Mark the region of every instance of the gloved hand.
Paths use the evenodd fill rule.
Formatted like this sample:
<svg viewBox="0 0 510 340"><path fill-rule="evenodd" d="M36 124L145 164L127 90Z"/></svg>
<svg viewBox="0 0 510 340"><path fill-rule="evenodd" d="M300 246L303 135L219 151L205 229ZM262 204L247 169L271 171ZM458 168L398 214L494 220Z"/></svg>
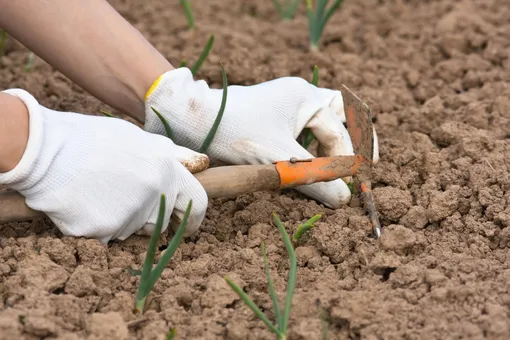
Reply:
<svg viewBox="0 0 510 340"><path fill-rule="evenodd" d="M302 78L286 77L251 86L229 86L226 107L220 126L206 154L210 157L231 164L265 164L277 161L288 160L292 157L303 158L314 157L295 140L306 126L310 128L325 151L326 156L353 155L353 147L347 130L343 124L346 120L341 92L333 90L315 87ZM152 108L156 109L170 123L176 144L198 151L212 126L220 107L222 95L222 89L211 89L204 80L194 81L189 68L179 68L168 72L159 77L148 92L145 99L146 113L145 130L157 134L165 134L164 127ZM350 200L351 193L347 185L341 178L335 181L318 183L298 187L297 190L331 208L336 208ZM379 158L377 139L375 137L374 164Z"/></svg>
<svg viewBox="0 0 510 340"><path fill-rule="evenodd" d="M34 97L24 90L12 89L5 92L21 99L29 110L29 140L22 158L15 168L8 172L0 174L0 183L18 191L26 198L26 204L34 210L45 212L65 235L80 236L98 239L104 244L113 239L123 240L134 233L151 234L157 219L161 194L166 194L166 212L163 230L166 230L173 211L181 220L191 198L193 202L185 236L189 235L198 229L204 217L208 202L206 192L199 182L181 163L196 164L208 160L206 156L176 145L166 137L148 133L123 119L85 115L71 112L57 112L41 106Z"/></svg>

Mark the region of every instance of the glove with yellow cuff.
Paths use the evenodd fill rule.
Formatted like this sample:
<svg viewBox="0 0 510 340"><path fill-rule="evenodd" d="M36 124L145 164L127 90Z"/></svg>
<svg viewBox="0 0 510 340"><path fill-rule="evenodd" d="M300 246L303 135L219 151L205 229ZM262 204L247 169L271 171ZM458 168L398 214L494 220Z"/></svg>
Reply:
<svg viewBox="0 0 510 340"><path fill-rule="evenodd" d="M284 77L251 86L229 85L226 106L221 123L206 153L211 158L235 165L254 164L266 164L276 161L287 160L292 157L303 158L314 157L295 140L304 128L310 128L324 149L327 156L344 155L353 155L353 147L347 130L344 125L345 116L341 92L317 87L300 78L294 77ZM152 108L158 111L167 121L171 127L173 140L177 145L198 151L214 123L221 104L222 89L211 89L204 80L195 80L189 68L183 67L166 72L155 81L145 98L145 107L146 119L144 129L149 132L157 134L165 134L164 126ZM315 199L331 208L337 208L350 200L351 193L346 183L342 179L338 180L301 186L296 189L311 198ZM374 146L374 162L378 161L378 145L375 137Z"/></svg>

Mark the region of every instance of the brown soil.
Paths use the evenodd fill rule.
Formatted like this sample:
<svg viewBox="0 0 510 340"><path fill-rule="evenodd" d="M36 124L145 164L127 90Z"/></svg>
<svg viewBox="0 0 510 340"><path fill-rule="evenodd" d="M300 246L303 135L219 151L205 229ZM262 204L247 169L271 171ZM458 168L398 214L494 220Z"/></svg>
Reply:
<svg viewBox="0 0 510 340"><path fill-rule="evenodd" d="M294 193L262 193L212 201L200 233L184 241L152 293L148 311L141 317L131 313L138 281L135 271L141 266L148 239L136 236L104 248L96 241L63 237L49 221L4 225L0 234L0 305L0 339L163 339L170 328L176 327L179 339L269 339L273 337L222 280L226 274L236 282L273 318L259 247L263 240L267 245L272 275L283 300L289 261L277 230L271 223L271 213L276 210L290 232L303 220L321 211L325 216L297 247L299 266L289 339L321 339L321 315L325 315L329 339L510 339L510 34L510 8L506 0L474 0L470 1L376 0L346 1L325 30L321 53L308 53L307 23L303 7L294 22L281 22L270 1L208 0L194 6L198 30L194 36L187 31L185 18L177 1L116 0L112 3L177 66L182 57L193 62L212 32L217 38L211 55L197 76L215 87L221 86L220 60L224 62L231 84L251 84L289 75L310 79L314 64L320 68L320 87L339 88L344 82L369 103L378 117L381 160L374 170L376 203L386 230L380 242L370 238L370 224L362 209L353 206L333 211ZM0 64L0 88L22 87L34 94L43 104L55 109L97 114L106 107L38 59L31 74L22 71L28 51L10 41Z"/></svg>

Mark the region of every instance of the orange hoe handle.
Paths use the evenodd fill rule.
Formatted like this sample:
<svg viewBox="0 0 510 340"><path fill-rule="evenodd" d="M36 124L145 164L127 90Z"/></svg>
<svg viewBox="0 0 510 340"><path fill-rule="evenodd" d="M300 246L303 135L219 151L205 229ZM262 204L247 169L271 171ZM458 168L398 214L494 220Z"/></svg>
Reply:
<svg viewBox="0 0 510 340"><path fill-rule="evenodd" d="M302 160L295 160L276 162L272 164L229 166L212 168L193 174L205 189L209 198L232 197L256 191L276 190L332 180L355 175L361 165L368 162L362 155L349 156L327 157ZM42 212L36 211L28 207L23 196L14 191L0 192L0 223L25 221L44 216Z"/></svg>
<svg viewBox="0 0 510 340"><path fill-rule="evenodd" d="M355 175L359 167L367 161L363 156L356 155L354 156L324 157L293 161L277 162L276 167L280 177L280 189L315 183L316 182L325 182L334 180L340 178Z"/></svg>

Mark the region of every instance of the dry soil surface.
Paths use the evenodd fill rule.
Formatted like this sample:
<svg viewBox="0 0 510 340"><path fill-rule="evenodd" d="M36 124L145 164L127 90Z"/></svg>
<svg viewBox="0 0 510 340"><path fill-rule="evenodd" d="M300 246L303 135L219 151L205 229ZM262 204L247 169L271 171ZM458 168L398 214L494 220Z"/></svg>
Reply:
<svg viewBox="0 0 510 340"><path fill-rule="evenodd" d="M381 160L374 169L375 199L385 231L379 242L370 237L370 221L356 204L333 211L295 193L259 193L235 198L212 200L201 231L183 243L153 291L147 312L142 317L131 312L148 238L135 236L104 248L94 240L63 237L49 221L3 225L0 230L0 339L164 339L169 329L176 328L179 339L270 339L274 337L222 280L225 274L234 280L273 318L259 247L263 240L267 246L271 269L280 297L284 299L289 261L270 214L276 210L289 232L313 214L324 213L322 220L298 245L297 287L291 317L289 339L322 339L322 329L327 329L328 339L510 339L510 7L507 0L435 1L411 0L372 0L346 1L327 26L320 53L308 52L307 20L302 7L295 21L280 21L271 1L209 0L194 4L198 32L190 35L178 1L116 0L112 4L150 40L176 66L183 57L193 62L211 33L217 37L211 55L197 75L214 87L221 86L220 60L226 65L230 84L247 85L289 75L310 79L314 64L320 67L320 87L338 88L344 83L366 100L377 115ZM0 88L21 87L33 93L41 103L53 109L98 114L99 109L109 109L39 59L30 73L22 71L28 51L10 40L0 61ZM164 236L161 249L169 241Z"/></svg>

